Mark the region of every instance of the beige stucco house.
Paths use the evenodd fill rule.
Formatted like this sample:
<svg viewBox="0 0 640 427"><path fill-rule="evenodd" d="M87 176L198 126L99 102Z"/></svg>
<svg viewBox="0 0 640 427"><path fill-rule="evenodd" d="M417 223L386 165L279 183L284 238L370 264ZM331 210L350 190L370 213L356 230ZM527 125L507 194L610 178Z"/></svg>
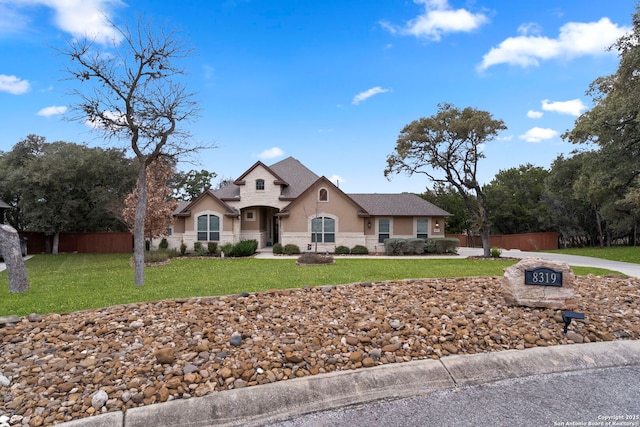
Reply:
<svg viewBox="0 0 640 427"><path fill-rule="evenodd" d="M336 246L342 245L351 248L356 245L364 245L372 252L383 252L385 238L417 238L445 237L444 220L449 213L413 194L347 194L323 176L318 176L295 158L289 157L269 166L259 161L252 166L231 184L216 190L208 190L191 202L182 202L175 211L175 221L167 238L171 247L178 248L183 241L190 251L196 241L204 242L234 243L244 240L256 239L259 248L269 247L276 243L298 245L302 251L309 249L333 252Z"/></svg>

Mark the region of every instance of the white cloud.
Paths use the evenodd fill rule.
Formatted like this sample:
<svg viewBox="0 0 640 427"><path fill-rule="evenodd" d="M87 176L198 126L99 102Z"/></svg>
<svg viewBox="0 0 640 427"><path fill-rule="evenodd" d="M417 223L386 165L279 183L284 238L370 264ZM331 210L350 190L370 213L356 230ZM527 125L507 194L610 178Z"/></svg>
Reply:
<svg viewBox="0 0 640 427"><path fill-rule="evenodd" d="M558 37L554 39L538 35L528 35L531 29L531 24L520 28L522 35L508 38L485 54L481 63L478 68L484 70L492 66L504 63L523 67L538 66L541 61L557 58L568 59L589 55L603 55L608 53L606 49L629 30L629 28L618 26L605 17L596 22L584 23L569 22L561 27Z"/></svg>
<svg viewBox="0 0 640 427"><path fill-rule="evenodd" d="M575 116L580 116L587 107L580 99L573 99L575 100L550 102L547 100L542 100L542 109L546 111L550 111L555 112L562 114L567 114Z"/></svg>
<svg viewBox="0 0 640 427"><path fill-rule="evenodd" d="M108 111L103 112L105 118L118 126L126 126L126 120L124 114ZM88 126L94 129L104 129L108 127L108 124L102 122L98 119L92 120L87 118L84 123Z"/></svg>
<svg viewBox="0 0 640 427"><path fill-rule="evenodd" d="M539 111L530 110L527 112L527 116L528 118L537 119L542 117L544 113Z"/></svg>
<svg viewBox="0 0 640 427"><path fill-rule="evenodd" d="M338 175L334 174L329 179L332 183L339 187L341 187L339 186L345 182L345 181L343 178Z"/></svg>
<svg viewBox="0 0 640 427"><path fill-rule="evenodd" d="M283 150L277 147L273 147L273 148L268 149L259 154L258 157L263 160L271 159L279 157L283 155L284 154Z"/></svg>
<svg viewBox="0 0 640 427"><path fill-rule="evenodd" d="M464 32L469 32L488 22L488 18L482 13L472 13L465 9L452 9L449 5L447 0L414 0L415 3L424 5L424 12L415 18L410 20L402 27L396 26L385 21L381 21L380 25L385 29L393 34L413 35L413 36L432 40L439 41L443 33Z"/></svg>
<svg viewBox="0 0 640 427"><path fill-rule="evenodd" d="M41 109L37 114L38 116L42 116L47 117L64 114L67 110L67 106L52 106Z"/></svg>
<svg viewBox="0 0 640 427"><path fill-rule="evenodd" d="M352 104L356 105L365 100L377 94L389 92L389 89L384 89L378 86L377 86L360 93L356 95L353 99Z"/></svg>
<svg viewBox="0 0 640 427"><path fill-rule="evenodd" d="M552 129L548 128L535 127L530 129L524 134L519 136L519 138L524 140L528 142L536 143L551 139L555 137L559 133Z"/></svg>
<svg viewBox="0 0 640 427"><path fill-rule="evenodd" d="M7 92L11 94L18 95L23 94L29 91L30 87L30 83L26 80L22 80L15 76L0 74L0 92Z"/></svg>
<svg viewBox="0 0 640 427"><path fill-rule="evenodd" d="M101 44L106 44L113 41L120 42L121 36L109 22L113 9L125 5L121 0L4 0L3 9L10 12L15 18L22 22L19 26L24 28L28 21L25 17L25 10L19 10L29 6L44 6L52 9L54 24L63 31L77 38L88 37ZM18 31L18 25L14 25L13 31Z"/></svg>

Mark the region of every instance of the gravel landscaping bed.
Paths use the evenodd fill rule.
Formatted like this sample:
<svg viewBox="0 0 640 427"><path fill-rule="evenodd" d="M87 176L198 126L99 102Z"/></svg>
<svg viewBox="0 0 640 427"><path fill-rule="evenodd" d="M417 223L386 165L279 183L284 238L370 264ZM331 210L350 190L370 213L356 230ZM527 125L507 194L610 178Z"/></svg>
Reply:
<svg viewBox="0 0 640 427"><path fill-rule="evenodd" d="M182 399L299 377L427 358L437 359L452 354L465 354L575 343L640 338L640 280L634 278L585 276L576 278L576 289L580 295L578 311L585 314L585 321L573 321L565 336L560 310L507 307L499 291L499 278L423 279L366 283L274 291L251 294L132 304L67 314L31 315L0 326L0 425L49 425L102 413L178 399Z"/></svg>

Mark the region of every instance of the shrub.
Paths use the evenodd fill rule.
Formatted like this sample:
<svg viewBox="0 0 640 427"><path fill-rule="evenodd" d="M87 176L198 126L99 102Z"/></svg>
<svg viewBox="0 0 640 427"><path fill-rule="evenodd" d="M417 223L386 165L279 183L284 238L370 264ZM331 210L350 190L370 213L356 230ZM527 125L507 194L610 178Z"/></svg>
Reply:
<svg viewBox="0 0 640 427"><path fill-rule="evenodd" d="M273 245L273 253L276 254L280 255L284 253L283 245L281 243L277 243Z"/></svg>
<svg viewBox="0 0 640 427"><path fill-rule="evenodd" d="M230 256L237 257L245 257L253 255L257 251L258 242L255 240L246 240L236 243L238 244L233 245Z"/></svg>
<svg viewBox="0 0 640 427"><path fill-rule="evenodd" d="M394 256L403 255L404 253L404 239L389 238L384 240L385 254Z"/></svg>
<svg viewBox="0 0 640 427"><path fill-rule="evenodd" d="M225 243L224 245L220 246L220 252L226 256L234 256L232 255L233 251L233 244L231 243Z"/></svg>
<svg viewBox="0 0 640 427"><path fill-rule="evenodd" d="M287 255L295 255L300 254L300 250L298 246L294 244L288 244L284 246L284 248L283 253Z"/></svg>
<svg viewBox="0 0 640 427"><path fill-rule="evenodd" d="M460 245L459 239L455 238L442 238L440 239L436 239L436 249L437 253L445 254L448 253L457 254L457 249Z"/></svg>
<svg viewBox="0 0 640 427"><path fill-rule="evenodd" d="M441 239L428 238L425 242L425 247L424 249L425 253L430 253L434 254L437 253L436 241Z"/></svg>
<svg viewBox="0 0 640 427"><path fill-rule="evenodd" d="M199 252L202 250L202 242L197 241L195 242L194 243L194 252L198 253Z"/></svg>
<svg viewBox="0 0 640 427"><path fill-rule="evenodd" d="M351 249L351 253L355 255L367 255L370 253L369 252L366 246L360 245L356 245Z"/></svg>
<svg viewBox="0 0 640 427"><path fill-rule="evenodd" d="M181 255L184 255L186 252L187 246L183 241L180 246L180 251Z"/></svg>
<svg viewBox="0 0 640 427"><path fill-rule="evenodd" d="M299 256L297 260L297 264L334 264L334 258L330 255L324 255L312 252L306 252Z"/></svg>
<svg viewBox="0 0 640 427"><path fill-rule="evenodd" d="M500 248L496 247L492 247L490 251L490 256L493 258L498 258L501 256L502 252L502 251Z"/></svg>
<svg viewBox="0 0 640 427"><path fill-rule="evenodd" d="M207 247L209 255L210 254L214 255L217 253L218 243L216 242L208 242Z"/></svg>
<svg viewBox="0 0 640 427"><path fill-rule="evenodd" d="M170 257L168 252L166 251L158 250L160 251L145 251L144 258L144 262L147 263L157 263L164 262L168 261Z"/></svg>
<svg viewBox="0 0 640 427"><path fill-rule="evenodd" d="M335 247L335 254L338 255L343 255L348 254L350 253L350 249L347 247L342 245Z"/></svg>
<svg viewBox="0 0 640 427"><path fill-rule="evenodd" d="M388 255L404 255L423 254L425 250L425 240L416 238L406 239L392 238L394 239L385 239L385 253Z"/></svg>
<svg viewBox="0 0 640 427"><path fill-rule="evenodd" d="M166 238L162 238L159 244L159 249L165 250L168 249L168 242Z"/></svg>
<svg viewBox="0 0 640 427"><path fill-rule="evenodd" d="M425 239L417 238L412 238L410 239L406 239L406 248L405 253L408 254L422 255L425 251Z"/></svg>

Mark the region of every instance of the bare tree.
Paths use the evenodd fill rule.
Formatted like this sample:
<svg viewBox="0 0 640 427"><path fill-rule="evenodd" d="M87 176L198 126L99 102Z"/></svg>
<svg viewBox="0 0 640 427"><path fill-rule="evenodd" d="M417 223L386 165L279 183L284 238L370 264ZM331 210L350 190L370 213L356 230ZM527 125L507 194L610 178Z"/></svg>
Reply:
<svg viewBox="0 0 640 427"><path fill-rule="evenodd" d="M141 287L144 283L144 227L147 205L146 171L148 166L161 155L176 158L181 155L209 147L192 145L188 131L181 129L179 125L196 117L198 110L193 94L186 91L185 71L175 64L190 55L191 51L178 41L175 33L138 21L134 32L114 25L122 41L114 40L107 46L98 46L94 40L83 39L71 41L62 53L71 59L67 70L72 79L80 81L80 87L72 92L80 99L74 109L78 113L76 119L90 124L106 138L128 141L138 163L138 170L136 186L138 194L134 225L134 254L135 284Z"/></svg>

